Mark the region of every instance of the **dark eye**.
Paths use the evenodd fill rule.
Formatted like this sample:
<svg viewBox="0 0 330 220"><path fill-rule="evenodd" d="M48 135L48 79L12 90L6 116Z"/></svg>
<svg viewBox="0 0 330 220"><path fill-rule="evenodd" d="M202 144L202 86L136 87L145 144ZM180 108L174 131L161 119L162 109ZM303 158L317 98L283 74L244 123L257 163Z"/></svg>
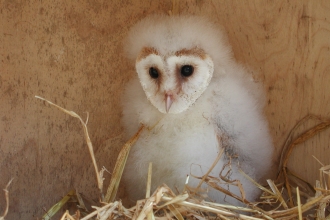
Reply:
<svg viewBox="0 0 330 220"><path fill-rule="evenodd" d="M158 70L156 68L152 67L150 68L149 69L149 74L153 79L157 79L159 76Z"/></svg>
<svg viewBox="0 0 330 220"><path fill-rule="evenodd" d="M189 65L185 65L181 67L181 75L185 77L188 77L192 75L194 71L194 70L193 66Z"/></svg>

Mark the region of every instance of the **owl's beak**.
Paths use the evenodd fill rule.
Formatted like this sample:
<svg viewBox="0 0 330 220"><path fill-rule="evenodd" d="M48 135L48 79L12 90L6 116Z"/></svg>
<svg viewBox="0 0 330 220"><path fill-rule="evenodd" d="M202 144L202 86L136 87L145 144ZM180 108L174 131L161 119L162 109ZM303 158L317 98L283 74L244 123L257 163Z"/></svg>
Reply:
<svg viewBox="0 0 330 220"><path fill-rule="evenodd" d="M166 112L168 113L171 106L173 102L173 96L168 94L165 94L165 102Z"/></svg>

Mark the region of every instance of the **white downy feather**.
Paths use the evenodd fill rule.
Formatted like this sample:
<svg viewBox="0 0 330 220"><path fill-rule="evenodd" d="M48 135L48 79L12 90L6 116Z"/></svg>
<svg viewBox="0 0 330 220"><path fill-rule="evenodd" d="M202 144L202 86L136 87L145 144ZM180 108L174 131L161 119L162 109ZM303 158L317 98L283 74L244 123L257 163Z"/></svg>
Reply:
<svg viewBox="0 0 330 220"><path fill-rule="evenodd" d="M164 183L172 188L182 190L187 175L201 176L206 173L216 158L221 147L225 147L225 153L239 157L232 160L232 172L230 176L231 180L240 180L243 185L248 200L254 201L260 192L251 182L243 177L238 171L238 166L251 177L258 181L263 181L266 174L270 171L272 164L273 147L266 120L263 115L263 95L259 85L255 83L244 68L233 60L230 48L222 34L211 22L199 17L152 16L143 20L133 27L126 43L126 49L131 59L137 59L140 52L144 47L152 47L158 51L157 65L164 69L160 74L169 74L167 83L162 81L158 86L147 87L142 88L141 84L148 83L148 75L136 77L126 85L126 89L123 98L123 124L126 130L126 138L132 136L138 129L141 123L151 130L146 129L132 148L124 173L123 178L128 189L129 197L133 200L142 199L145 194L148 166L149 162L153 162L152 185L153 189ZM213 70L206 74L205 68L210 68L205 63L196 61L197 65L204 65L199 73L196 69L196 74L204 74L206 79L209 73L213 79L208 83L200 83L205 87L199 98L194 99L191 103L181 103L183 110L179 113L166 113L160 111L157 105L162 99L152 103L146 94L163 97L163 84L170 83L170 77L174 77L170 62L180 62L180 58L174 55L176 51L186 48L190 49L196 47L201 48L213 62ZM210 175L218 177L223 165L229 161L225 154ZM224 202L224 195L217 191L211 190L209 194L210 198L219 202ZM139 75L143 74L144 61L138 60L136 64ZM240 195L237 187L228 187L231 192ZM225 201L234 204L240 204L235 200L227 197ZM219 145L218 136L223 140ZM193 78L185 84L193 83ZM199 181L192 181L193 186ZM226 184L220 186L227 188Z"/></svg>

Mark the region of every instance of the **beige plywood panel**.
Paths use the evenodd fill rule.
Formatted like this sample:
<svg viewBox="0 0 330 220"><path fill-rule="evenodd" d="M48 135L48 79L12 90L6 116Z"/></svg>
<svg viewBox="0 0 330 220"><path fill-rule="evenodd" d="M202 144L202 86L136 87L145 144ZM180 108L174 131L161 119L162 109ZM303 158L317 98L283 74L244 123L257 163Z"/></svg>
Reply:
<svg viewBox="0 0 330 220"><path fill-rule="evenodd" d="M39 217L52 205L71 189L75 188L94 199L98 197L95 176L79 121L34 98L35 95L40 95L84 117L87 110L90 114L89 129L99 167L104 166L111 171L120 148L125 141L122 137L120 97L125 83L132 75L133 65L127 61L122 52L122 40L130 27L141 18L153 13L167 13L172 8L172 1L103 1L99 0L87 1L14 1L0 0L0 7L0 186L4 187L9 179L15 177L10 189L10 211L8 219L33 218ZM193 14L206 16L218 23L227 33L236 58L256 71L255 78L264 83L267 99L266 111L275 145L279 152L291 128L306 114L311 113L330 118L329 62L330 58L330 1L265 1L261 0L249 1L225 1L181 0L177 11L181 14ZM289 166L313 184L319 166L310 155L314 155L323 162L329 164L329 131L325 131L295 150L290 161ZM4 200L0 200L0 207L4 207ZM108 174L105 181L106 187L109 180Z"/></svg>
<svg viewBox="0 0 330 220"><path fill-rule="evenodd" d="M121 110L119 101L123 85L129 74L125 68L127 63L120 54L122 50L122 38L131 19L131 12L153 10L163 7L167 3L150 2L145 5L140 2L104 1L84 1L80 2L70 1L1 1L0 36L1 71L0 78L1 85L0 131L1 159L0 184L4 186L10 178L14 178L10 191L10 212L8 218L13 219L39 217L72 188L77 189L93 199L98 197L94 173L79 121L53 108L34 98L35 94L44 97L85 117L85 111L90 112L89 129L99 166L112 170L114 161L122 144L120 120ZM2 199L0 207L5 207Z"/></svg>

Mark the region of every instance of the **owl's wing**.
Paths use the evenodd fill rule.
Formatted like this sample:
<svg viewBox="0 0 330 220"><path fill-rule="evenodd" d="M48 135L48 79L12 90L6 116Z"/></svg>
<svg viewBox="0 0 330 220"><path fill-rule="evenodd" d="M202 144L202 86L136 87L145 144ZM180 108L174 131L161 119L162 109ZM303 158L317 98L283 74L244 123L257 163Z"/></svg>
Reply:
<svg viewBox="0 0 330 220"><path fill-rule="evenodd" d="M218 134L223 141L222 145L229 156L238 156L238 161L241 167L251 171L251 176L261 176L271 168L272 164L273 146L271 137L268 128L268 124L263 114L263 109L262 96L260 86L247 76L242 68L232 68L233 73L227 70L227 74L221 76L215 77L212 85L213 94L214 112L213 116Z"/></svg>

